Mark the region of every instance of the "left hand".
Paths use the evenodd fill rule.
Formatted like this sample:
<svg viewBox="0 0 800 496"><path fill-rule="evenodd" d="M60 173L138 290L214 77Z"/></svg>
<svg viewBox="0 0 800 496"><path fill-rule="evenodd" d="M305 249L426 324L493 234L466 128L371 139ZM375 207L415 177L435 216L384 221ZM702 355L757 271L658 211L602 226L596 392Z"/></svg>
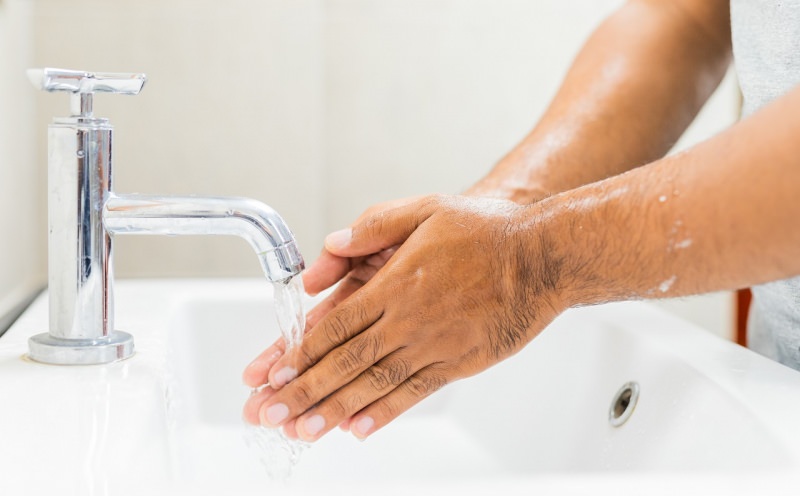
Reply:
<svg viewBox="0 0 800 496"><path fill-rule="evenodd" d="M368 436L447 383L481 371L520 350L565 308L556 271L542 234L530 234L538 227L530 209L507 201L474 198L434 196L365 218L329 239L339 240L330 247L338 257L362 257L400 244L396 252L364 286L327 313L306 335L301 346L277 358L268 376L284 378L250 399L245 407L245 419L273 427L282 426L311 442L349 418L351 431L360 438Z"/></svg>

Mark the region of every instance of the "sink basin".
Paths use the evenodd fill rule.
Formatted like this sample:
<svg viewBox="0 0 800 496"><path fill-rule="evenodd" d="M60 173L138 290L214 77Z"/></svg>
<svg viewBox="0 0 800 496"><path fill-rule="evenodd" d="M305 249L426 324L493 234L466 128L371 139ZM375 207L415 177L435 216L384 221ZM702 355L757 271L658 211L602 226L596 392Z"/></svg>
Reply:
<svg viewBox="0 0 800 496"><path fill-rule="evenodd" d="M632 494L671 494L684 487L763 491L765 487L797 493L800 464L800 374L714 336L645 303L625 303L578 309L565 313L523 351L481 375L450 385L362 443L337 429L303 452L287 481L269 476L256 449L248 447L240 409L250 391L239 380L244 366L278 336L270 284L256 280L130 280L116 282L117 327L134 335L138 352L130 359L105 366L57 366L38 364L25 359L27 337L47 329L47 295L40 297L0 340L0 494L275 494L346 494L462 492L534 494L538 490L580 494L605 488ZM622 387L634 382L639 397L617 397ZM617 427L609 419L624 414L630 417Z"/></svg>

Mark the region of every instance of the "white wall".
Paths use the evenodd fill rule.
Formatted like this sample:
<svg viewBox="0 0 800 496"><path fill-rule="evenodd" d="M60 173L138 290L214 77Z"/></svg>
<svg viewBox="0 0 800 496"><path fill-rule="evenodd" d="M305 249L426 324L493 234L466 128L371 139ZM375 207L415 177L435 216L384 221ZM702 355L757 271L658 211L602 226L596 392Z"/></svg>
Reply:
<svg viewBox="0 0 800 496"><path fill-rule="evenodd" d="M191 194L226 194L251 196L269 203L288 220L309 260L316 257L324 234L348 224L369 204L401 196L433 192L458 192L478 178L530 129L547 104L585 37L621 0L501 0L138 0L35 0L35 64L92 70L147 72L151 79L140 97L97 97L97 113L111 118L116 127L115 161L116 189L123 192ZM256 261L243 241L227 239L117 238L117 274L124 276L221 275L259 275ZM682 146L699 140L730 123L735 117L735 83L730 79L697 121ZM669 304L670 308L724 334L729 329L731 310L728 294ZM63 95L36 95L40 104L36 126L39 169L44 167L45 127L52 116L64 114L68 106Z"/></svg>
<svg viewBox="0 0 800 496"><path fill-rule="evenodd" d="M45 283L43 240L46 235L46 227L40 223L45 171L34 160L34 123L33 118L34 104L33 93L25 74L32 61L33 19L31 2L23 0L1 0L0 5L0 213L0 312L0 316L36 288Z"/></svg>
<svg viewBox="0 0 800 496"><path fill-rule="evenodd" d="M36 65L98 71L146 72L149 80L141 94L135 97L100 95L95 99L95 114L110 118L115 128L114 164L115 190L122 192L248 196L263 200L284 215L303 247L319 245L323 227L322 158L321 140L323 109L322 11L318 0L136 0L36 0ZM200 275L259 275L259 263L246 242L231 238L116 237L116 272L121 277ZM64 115L69 107L65 94L41 95L38 117L40 161L45 162L44 128L54 115Z"/></svg>
<svg viewBox="0 0 800 496"><path fill-rule="evenodd" d="M571 61L590 32L620 1L590 0L568 2L516 0L329 0L325 35L327 92L326 159L332 197L348 201L331 201L327 226L331 229L346 225L367 205L393 197L432 192L459 192L476 180L530 130L551 99Z"/></svg>

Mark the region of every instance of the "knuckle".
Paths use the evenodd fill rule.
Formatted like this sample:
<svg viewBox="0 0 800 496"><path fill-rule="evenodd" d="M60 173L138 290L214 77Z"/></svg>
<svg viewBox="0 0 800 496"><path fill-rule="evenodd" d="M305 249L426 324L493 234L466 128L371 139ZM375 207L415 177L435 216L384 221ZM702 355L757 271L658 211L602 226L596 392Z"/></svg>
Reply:
<svg viewBox="0 0 800 496"><path fill-rule="evenodd" d="M380 235L383 230L383 225L384 213L385 212L381 211L367 217L362 224L361 228L362 228L364 234L370 238Z"/></svg>
<svg viewBox="0 0 800 496"><path fill-rule="evenodd" d="M411 376L411 365L407 360L401 359L394 359L392 360L387 360L370 368L365 371L365 376L373 388L379 392L391 387L395 387L401 384Z"/></svg>
<svg viewBox="0 0 800 496"><path fill-rule="evenodd" d="M411 394L417 397L422 397L427 396L447 385L447 379L442 374L431 372L427 373L417 374L407 379L405 383Z"/></svg>
<svg viewBox="0 0 800 496"><path fill-rule="evenodd" d="M383 337L379 334L374 333L367 335L362 335L353 340L351 347L354 355L364 362L373 363L378 358L383 347Z"/></svg>
<svg viewBox="0 0 800 496"><path fill-rule="evenodd" d="M390 362L386 368L389 381L392 385L396 386L408 379L411 374L411 365L407 360L401 359L397 359Z"/></svg>
<svg viewBox="0 0 800 496"><path fill-rule="evenodd" d="M374 390L379 391L383 391L388 387L390 383L386 375L383 370L379 367L375 366L368 369L364 372L365 377Z"/></svg>
<svg viewBox="0 0 800 496"><path fill-rule="evenodd" d="M348 403L349 405L349 401L343 400L337 396L327 399L321 407L326 411L325 417L332 417L339 418L348 414L349 410Z"/></svg>
<svg viewBox="0 0 800 496"><path fill-rule="evenodd" d="M317 360L315 356L308 350L306 346L299 345L301 346L296 347L295 360L299 360L303 364L306 369L310 367L315 364Z"/></svg>
<svg viewBox="0 0 800 496"><path fill-rule="evenodd" d="M343 304L333 309L319 325L324 327L324 334L330 344L337 345L344 343L371 323L369 307L368 309L369 302L363 298L359 298L354 295L351 303Z"/></svg>
<svg viewBox="0 0 800 496"><path fill-rule="evenodd" d="M363 324L368 322L369 313L364 299L359 299L354 302L354 304L347 309L350 314L350 321L354 323Z"/></svg>
<svg viewBox="0 0 800 496"><path fill-rule="evenodd" d="M287 386L287 388L291 387L291 393L295 404L299 405L303 408L307 408L317 402L311 386L304 382L299 380L291 383Z"/></svg>
<svg viewBox="0 0 800 496"><path fill-rule="evenodd" d="M442 200L439 194L426 196L418 202L418 207L416 210L419 214L436 208L440 204Z"/></svg>
<svg viewBox="0 0 800 496"><path fill-rule="evenodd" d="M349 337L348 328L349 330L348 319L345 312L338 312L329 319L328 319L326 328L327 334L331 342L338 344L346 341Z"/></svg>
<svg viewBox="0 0 800 496"><path fill-rule="evenodd" d="M448 195L440 194L434 194L426 197L419 202L414 221L416 224L420 224L435 214L447 209L448 204L451 203L450 197Z"/></svg>
<svg viewBox="0 0 800 496"><path fill-rule="evenodd" d="M339 375L349 375L361 365L362 361L347 348L341 348L333 352L331 356L332 365L336 374Z"/></svg>
<svg viewBox="0 0 800 496"><path fill-rule="evenodd" d="M326 419L341 419L349 417L360 410L365 406L361 396L356 393L347 394L342 392L329 396L317 405L314 410L321 413Z"/></svg>

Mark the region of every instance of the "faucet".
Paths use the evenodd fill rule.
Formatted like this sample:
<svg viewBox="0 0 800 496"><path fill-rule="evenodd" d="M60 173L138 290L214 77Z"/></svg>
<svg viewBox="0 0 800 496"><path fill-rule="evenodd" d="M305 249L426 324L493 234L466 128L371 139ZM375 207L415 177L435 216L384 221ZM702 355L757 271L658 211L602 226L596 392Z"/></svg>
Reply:
<svg viewBox="0 0 800 496"><path fill-rule="evenodd" d="M195 234L235 235L244 238L257 253L266 277L273 282L286 282L304 269L304 262L293 235L282 218L270 207L252 199L232 197L176 197L115 194L112 189L112 127L107 119L93 116L93 95L98 92L137 95L147 80L145 74L92 73L81 71L47 68L28 70L28 76L35 87L49 92L62 91L70 94L71 117L55 119L48 129L48 252L49 331L29 338L29 357L38 362L75 365L109 363L130 357L134 352L134 341L130 334L114 329L113 271L112 261L114 234L159 234L168 235Z"/></svg>

